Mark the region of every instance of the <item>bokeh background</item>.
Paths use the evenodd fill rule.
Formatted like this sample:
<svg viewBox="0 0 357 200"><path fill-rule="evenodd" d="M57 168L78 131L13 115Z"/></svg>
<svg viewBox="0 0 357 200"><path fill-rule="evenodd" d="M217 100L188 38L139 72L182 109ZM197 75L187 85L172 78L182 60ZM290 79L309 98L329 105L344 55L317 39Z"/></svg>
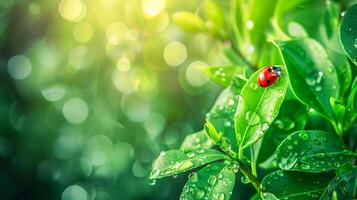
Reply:
<svg viewBox="0 0 357 200"><path fill-rule="evenodd" d="M197 66L212 65L220 65L226 62L220 54L221 46L211 36L201 33L195 34L185 33L172 23L172 13L181 10L201 14L202 0L0 0L0 184L0 199L32 199L93 200L126 199L177 199L187 178L187 175L162 180L153 185L147 179L153 159L163 150L178 148L186 135L202 129L204 115L208 112L221 88L211 83L197 70ZM222 7L230 5L224 0L219 2Z"/></svg>

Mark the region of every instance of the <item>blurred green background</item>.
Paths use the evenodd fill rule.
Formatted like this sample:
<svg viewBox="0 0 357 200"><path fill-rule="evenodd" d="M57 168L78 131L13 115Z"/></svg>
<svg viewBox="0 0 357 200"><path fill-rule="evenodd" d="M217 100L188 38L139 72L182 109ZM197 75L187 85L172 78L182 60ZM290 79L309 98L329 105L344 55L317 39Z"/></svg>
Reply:
<svg viewBox="0 0 357 200"><path fill-rule="evenodd" d="M1 129L0 142L0 199L38 199L86 200L127 199L177 199L188 176L164 179L152 187L147 180L152 161L160 151L178 147L186 135L202 129L204 118L221 88L211 83L197 70L197 66L222 64L226 62L219 53L221 46L212 38L204 34L193 34L185 33L172 23L171 13L181 10L199 13L202 1L195 0L0 0L0 125ZM226 1L220 1L221 6L230 6Z"/></svg>

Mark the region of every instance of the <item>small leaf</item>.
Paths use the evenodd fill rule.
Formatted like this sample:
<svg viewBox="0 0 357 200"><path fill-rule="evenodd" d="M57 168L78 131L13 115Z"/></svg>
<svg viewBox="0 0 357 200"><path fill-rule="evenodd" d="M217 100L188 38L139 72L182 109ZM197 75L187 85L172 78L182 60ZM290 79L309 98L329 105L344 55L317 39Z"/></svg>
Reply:
<svg viewBox="0 0 357 200"><path fill-rule="evenodd" d="M230 65L228 66L215 66L205 67L207 66L201 67L199 68L201 72L207 76L210 80L224 87L228 87L231 83L232 79L237 75L235 74L244 74L243 69L243 68L234 65Z"/></svg>
<svg viewBox="0 0 357 200"><path fill-rule="evenodd" d="M184 11L181 11L174 13L172 16L173 21L184 30L188 32L192 32L195 33L203 31L205 28L205 24L203 20L197 15L193 13Z"/></svg>
<svg viewBox="0 0 357 200"><path fill-rule="evenodd" d="M224 163L217 163L206 167L202 169L197 172L190 173L189 179L185 186L181 195L180 200L196 200L200 199L219 200L229 200L235 183L235 173L237 169L237 165L233 167Z"/></svg>
<svg viewBox="0 0 357 200"><path fill-rule="evenodd" d="M321 200L347 199L357 199L357 168L355 168L335 177L329 184L323 194L321 198Z"/></svg>
<svg viewBox="0 0 357 200"><path fill-rule="evenodd" d="M180 149L184 150L185 149L195 149L199 148L208 149L213 146L213 142L208 136L204 130L199 131L199 132L188 135L187 135L185 139L181 145Z"/></svg>
<svg viewBox="0 0 357 200"><path fill-rule="evenodd" d="M282 76L277 80L276 84L266 88L263 88L258 85L257 78L261 70L253 74L243 88L241 92L241 95L236 113L235 120L236 136L240 147L243 149L252 144L261 138L269 127L278 114L280 107L285 96L286 91L288 84L288 76ZM281 66L284 72L287 71L285 67Z"/></svg>
<svg viewBox="0 0 357 200"><path fill-rule="evenodd" d="M274 194L276 198L282 199L297 200L317 200L321 195L332 178L329 174L315 174L299 172L293 172L278 170L266 176L262 181L263 193L270 193Z"/></svg>
<svg viewBox="0 0 357 200"><path fill-rule="evenodd" d="M294 93L299 100L306 105L314 109L329 119L334 119L333 113L329 102L330 97L338 98L339 96L338 80L336 71L328 57L323 47L316 41L312 39L299 39L278 44L283 58L289 74L291 87Z"/></svg>
<svg viewBox="0 0 357 200"><path fill-rule="evenodd" d="M152 171L150 175L150 179L156 179L174 175L193 169L214 161L226 159L226 156L222 153L218 151L211 149L197 149L188 151L182 150L170 150L166 152L161 152L159 157L154 161Z"/></svg>
<svg viewBox="0 0 357 200"><path fill-rule="evenodd" d="M205 130L208 135L213 141L215 144L219 144L222 138L222 133L220 132L219 134L217 131L213 125L214 124L212 124L208 121L207 121L204 126Z"/></svg>
<svg viewBox="0 0 357 200"><path fill-rule="evenodd" d="M357 3L349 8L345 12L340 27L340 36L341 42L346 53L355 65L357 65L357 13Z"/></svg>
<svg viewBox="0 0 357 200"><path fill-rule="evenodd" d="M289 136L281 143L276 152L279 163L280 168L286 170L294 170L310 172L314 173L328 171L337 168L341 166L345 163L351 161L352 157L350 152L337 135L327 132L315 130L311 130L307 131L298 131L294 133Z"/></svg>

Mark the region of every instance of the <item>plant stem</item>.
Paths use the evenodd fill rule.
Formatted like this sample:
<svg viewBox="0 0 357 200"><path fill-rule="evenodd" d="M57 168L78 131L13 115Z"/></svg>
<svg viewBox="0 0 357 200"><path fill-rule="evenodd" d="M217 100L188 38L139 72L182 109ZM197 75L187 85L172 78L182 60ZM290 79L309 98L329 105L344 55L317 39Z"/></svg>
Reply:
<svg viewBox="0 0 357 200"><path fill-rule="evenodd" d="M261 184L257 178L252 172L244 163L240 158L239 160L237 153L232 151L231 149L225 150L221 149L224 151L233 159L231 160L237 161L239 166L239 169L242 173L245 176L249 179L253 186L258 192L262 192ZM239 153L241 152L240 150Z"/></svg>
<svg viewBox="0 0 357 200"><path fill-rule="evenodd" d="M239 165L239 169L242 173L244 175L249 179L253 186L258 192L262 192L261 184L260 183L257 178L253 175L249 168L240 160L238 159L237 161Z"/></svg>

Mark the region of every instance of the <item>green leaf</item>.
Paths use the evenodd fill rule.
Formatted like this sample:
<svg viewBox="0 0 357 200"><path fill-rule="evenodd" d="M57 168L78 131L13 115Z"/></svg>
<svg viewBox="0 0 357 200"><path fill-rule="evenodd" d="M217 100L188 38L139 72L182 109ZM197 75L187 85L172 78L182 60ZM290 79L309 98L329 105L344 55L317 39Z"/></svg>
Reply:
<svg viewBox="0 0 357 200"><path fill-rule="evenodd" d="M340 36L341 42L346 53L355 65L357 65L357 19L357 3L349 8L345 12L340 27Z"/></svg>
<svg viewBox="0 0 357 200"><path fill-rule="evenodd" d="M214 161L226 159L226 156L222 153L218 151L211 149L200 149L202 148L188 151L182 150L170 150L166 152L161 152L158 158L154 161L151 174L150 175L150 179L156 179L174 175L179 174L184 172L201 166Z"/></svg>
<svg viewBox="0 0 357 200"><path fill-rule="evenodd" d="M213 142L208 136L204 130L202 130L200 131L186 136L186 137L182 144L181 143L180 149L195 149L199 148L208 149L213 146Z"/></svg>
<svg viewBox="0 0 357 200"><path fill-rule="evenodd" d="M199 68L201 72L207 76L210 80L224 87L228 87L231 83L232 79L238 74L244 74L243 69L243 68L233 65L230 65L226 66L213 66L205 67L207 66L201 67Z"/></svg>
<svg viewBox="0 0 357 200"><path fill-rule="evenodd" d="M238 148L235 137L234 124L233 118L237 107L237 94L239 94L241 86L238 84L242 84L241 79L232 81L234 82L231 87L224 89L217 99L214 105L210 111L206 116L207 120L212 123L215 128L218 132L222 132L222 136L228 138L232 146L232 149L236 151L238 150Z"/></svg>
<svg viewBox="0 0 357 200"><path fill-rule="evenodd" d="M332 178L327 174L315 174L299 172L293 172L278 170L266 176L262 181L263 193L270 193L274 194L277 198L281 199L298 200L314 200L319 198L328 184Z"/></svg>
<svg viewBox="0 0 357 200"><path fill-rule="evenodd" d="M270 125L278 114L280 107L285 96L286 91L288 84L288 77L284 76L280 77L276 84L269 87L265 88L260 87L257 82L257 78L260 71L258 71L252 75L241 91L241 95L236 113L235 120L236 135L240 148L243 149L252 144L262 137ZM281 66L284 72L286 71L285 67Z"/></svg>
<svg viewBox="0 0 357 200"><path fill-rule="evenodd" d="M204 126L204 127L206 131L206 132L211 139L212 139L215 144L219 144L221 141L222 137L222 133L220 132L218 133L217 131L213 125L213 124L208 121L207 121Z"/></svg>
<svg viewBox="0 0 357 200"><path fill-rule="evenodd" d="M328 57L323 47L319 43L312 39L298 39L278 44L283 58L289 74L291 87L294 93L299 100L306 105L313 108L326 117L331 120L334 119L333 113L329 101L330 97L338 98L339 96L338 80L336 71Z"/></svg>
<svg viewBox="0 0 357 200"><path fill-rule="evenodd" d="M287 0L280 0L277 5L274 18L279 28L281 28L284 33L292 37L304 37L309 36L315 39L319 32L319 25L324 13L326 6L325 0L313 0L315 1L307 0L293 0L295 1ZM314 20L311 20L311 16L314 16Z"/></svg>
<svg viewBox="0 0 357 200"><path fill-rule="evenodd" d="M235 183L235 174L238 170L237 165L233 166L222 163L218 163L211 165L189 175L189 179L185 186L181 195L180 200L195 200L199 199L220 200L229 200Z"/></svg>
<svg viewBox="0 0 357 200"><path fill-rule="evenodd" d="M335 169L352 160L351 152L348 149L343 143L337 135L327 132L316 130L310 130L306 131L298 131L294 133L289 136L281 143L276 152L279 163L279 168L286 170L296 170L316 173L319 172L323 172Z"/></svg>
<svg viewBox="0 0 357 200"><path fill-rule="evenodd" d="M307 122L307 110L305 106L296 100L285 100L282 105L280 109L279 113L277 117L269 128L264 136L262 146L260 152L259 151L258 163L263 163L264 168L273 168L277 167L274 154L277 148L284 139L292 132L304 129Z"/></svg>
<svg viewBox="0 0 357 200"><path fill-rule="evenodd" d="M335 195L335 199L357 199L357 168L356 168L335 177L329 184L323 194L321 198L321 200L333 200Z"/></svg>
<svg viewBox="0 0 357 200"><path fill-rule="evenodd" d="M357 111L356 103L357 89L357 77L355 77L355 78L352 85L349 96L348 101L348 108L353 109Z"/></svg>
<svg viewBox="0 0 357 200"><path fill-rule="evenodd" d="M192 32L194 33L201 32L205 30L205 24L203 20L197 15L193 13L184 11L181 11L174 13L172 16L173 21L184 30L188 32Z"/></svg>

